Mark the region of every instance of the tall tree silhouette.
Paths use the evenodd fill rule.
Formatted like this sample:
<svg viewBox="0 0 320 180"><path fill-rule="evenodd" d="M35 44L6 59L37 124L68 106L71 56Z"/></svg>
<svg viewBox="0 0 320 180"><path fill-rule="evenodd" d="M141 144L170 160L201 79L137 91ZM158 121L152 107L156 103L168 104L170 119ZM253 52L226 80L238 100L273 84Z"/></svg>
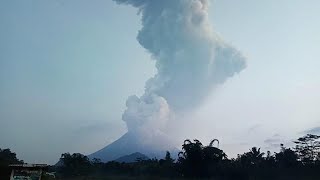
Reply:
<svg viewBox="0 0 320 180"><path fill-rule="evenodd" d="M179 157L178 162L180 165L183 175L193 177L198 177L209 176L211 169L217 167L218 163L227 158L226 154L221 150L218 148L213 146L214 141L219 143L220 142L216 139L212 140L208 146L203 146L201 142L197 139L193 140L193 142L188 139L187 138L182 146L182 152L179 153Z"/></svg>
<svg viewBox="0 0 320 180"><path fill-rule="evenodd" d="M215 139L211 141L209 145L203 148L203 156L204 160L208 162L209 163L216 163L220 162L225 159L227 158L227 156L223 151L218 148L219 146L219 140ZM214 147L213 144L214 142L218 142L217 147Z"/></svg>
<svg viewBox="0 0 320 180"><path fill-rule="evenodd" d="M183 145L182 146L182 150L179 154L178 162L180 163L182 172L185 176L189 176L193 177L202 175L203 173L203 157L202 152L203 146L201 142L199 140L195 139L194 142L193 142L188 139L186 140L185 140Z"/></svg>

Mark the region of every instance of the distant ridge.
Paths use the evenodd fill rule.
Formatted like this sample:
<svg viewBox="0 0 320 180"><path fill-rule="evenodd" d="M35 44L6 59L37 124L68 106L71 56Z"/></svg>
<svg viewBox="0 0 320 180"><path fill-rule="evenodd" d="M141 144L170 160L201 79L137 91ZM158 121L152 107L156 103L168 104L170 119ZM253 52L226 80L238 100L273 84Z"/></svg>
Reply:
<svg viewBox="0 0 320 180"><path fill-rule="evenodd" d="M139 160L146 160L150 159L150 158L143 154L138 152L128 155L123 156L115 160L114 161L122 163L130 163L135 162Z"/></svg>

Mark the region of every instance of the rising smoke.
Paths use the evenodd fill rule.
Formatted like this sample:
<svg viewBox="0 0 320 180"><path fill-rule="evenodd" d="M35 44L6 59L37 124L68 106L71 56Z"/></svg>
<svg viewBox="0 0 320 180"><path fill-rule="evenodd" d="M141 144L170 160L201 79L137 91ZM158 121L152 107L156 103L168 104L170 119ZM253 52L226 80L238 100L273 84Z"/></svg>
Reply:
<svg viewBox="0 0 320 180"><path fill-rule="evenodd" d="M126 123L129 132L154 131L161 131L167 122L176 113L181 113L189 111L199 106L210 93L214 87L222 83L228 78L241 71L246 67L245 59L239 51L224 42L213 30L208 17L208 12L209 0L113 0L120 4L129 4L139 9L139 12L142 16L142 29L140 30L137 38L140 44L151 53L153 58L156 62L157 74L146 82L145 93L141 97L133 96L129 97L126 104L127 108L123 115L123 119Z"/></svg>

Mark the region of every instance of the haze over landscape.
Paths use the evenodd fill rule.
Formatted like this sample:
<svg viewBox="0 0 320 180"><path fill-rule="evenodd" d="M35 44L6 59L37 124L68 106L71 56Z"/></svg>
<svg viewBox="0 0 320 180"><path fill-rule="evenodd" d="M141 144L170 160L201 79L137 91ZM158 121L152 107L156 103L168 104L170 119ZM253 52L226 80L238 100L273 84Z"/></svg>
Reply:
<svg viewBox="0 0 320 180"><path fill-rule="evenodd" d="M257 145L265 150L279 149L280 142L291 146L292 140L305 133L320 134L320 72L318 68L320 64L320 22L318 22L320 2L313 0L307 2L296 0L292 1L286 0L280 2L275 0L261 1L247 0L239 1L225 0L207 1L203 0L188 4L183 1L167 1L160 6L154 1L139 0L93 1L25 1L8 0L0 2L0 138L0 146L12 149L26 162L55 164L63 152L76 152L91 154L113 142L128 132L137 135L137 139L153 137L164 144L172 144L179 148L185 138L197 138L206 143L215 138L220 139L220 145L230 157ZM190 24L179 16L188 17L198 17ZM157 15L157 8L168 9L166 14ZM115 2L128 4L133 6L119 5ZM143 5L144 9L136 14Z"/></svg>

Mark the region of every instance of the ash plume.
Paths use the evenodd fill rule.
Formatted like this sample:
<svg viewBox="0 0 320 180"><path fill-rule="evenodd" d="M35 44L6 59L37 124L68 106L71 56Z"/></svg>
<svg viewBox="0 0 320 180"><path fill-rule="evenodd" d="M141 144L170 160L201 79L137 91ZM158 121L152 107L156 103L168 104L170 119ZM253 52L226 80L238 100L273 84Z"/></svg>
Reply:
<svg viewBox="0 0 320 180"><path fill-rule="evenodd" d="M113 0L119 4L126 4L138 8L141 17L142 27L138 34L137 39L141 45L151 54L156 63L157 74L148 80L145 86L145 92L141 97L133 96L129 97L126 104L127 108L124 113L122 118L126 123L129 132L137 132L141 133L148 132L157 132L161 133L165 125L175 113L181 113L189 111L200 105L216 86L226 81L226 79L243 70L246 66L245 59L238 50L227 44L215 33L208 17L209 0Z"/></svg>

